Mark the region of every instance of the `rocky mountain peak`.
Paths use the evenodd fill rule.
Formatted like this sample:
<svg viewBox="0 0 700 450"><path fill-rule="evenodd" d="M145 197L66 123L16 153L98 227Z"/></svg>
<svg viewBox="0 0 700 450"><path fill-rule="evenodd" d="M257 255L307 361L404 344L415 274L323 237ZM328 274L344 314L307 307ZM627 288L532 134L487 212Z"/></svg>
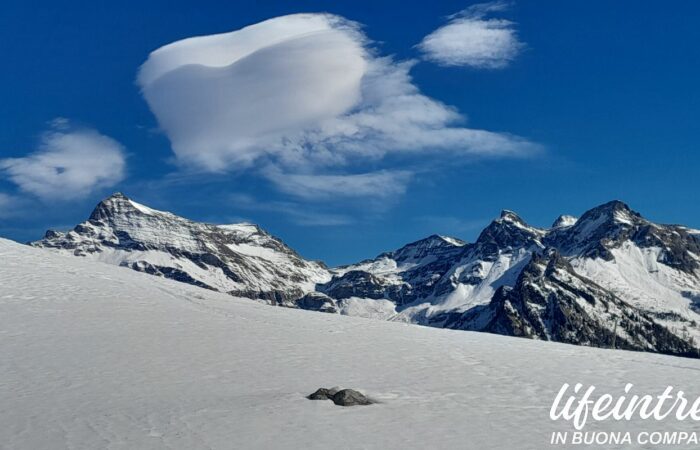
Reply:
<svg viewBox="0 0 700 450"><path fill-rule="evenodd" d="M524 220L516 213L510 210L505 209L501 211L498 219L496 221L516 223L525 224Z"/></svg>
<svg viewBox="0 0 700 450"><path fill-rule="evenodd" d="M552 225L552 228L558 228L569 227L575 225L578 220L578 218L574 216L570 215L560 215L554 222Z"/></svg>
<svg viewBox="0 0 700 450"><path fill-rule="evenodd" d="M601 257L607 260L612 259L611 248L616 247L633 236L638 227L651 224L638 213L629 208L626 204L620 201L614 200L591 209L583 214L572 226L554 226L550 231L545 239L546 245L560 249L565 255L570 256L574 254L584 255L588 257Z"/></svg>
<svg viewBox="0 0 700 450"><path fill-rule="evenodd" d="M112 219L118 216L148 215L161 214L165 214L135 202L121 192L117 192L98 203L98 204L90 215L89 220L96 221L103 221Z"/></svg>
<svg viewBox="0 0 700 450"><path fill-rule="evenodd" d="M434 234L428 237L408 244L396 250L379 255L378 258L384 257L393 259L399 263L414 260L418 260L430 255L441 255L454 249L462 247L467 244L459 239L450 237Z"/></svg>
<svg viewBox="0 0 700 450"><path fill-rule="evenodd" d="M622 211L632 212L631 208L625 203L619 200L612 200L593 209L603 210Z"/></svg>
<svg viewBox="0 0 700 450"><path fill-rule="evenodd" d="M423 249L439 247L460 247L465 245L465 242L459 239L451 237L434 234L433 235L407 245L400 250L399 251L410 248L421 248Z"/></svg>
<svg viewBox="0 0 700 450"><path fill-rule="evenodd" d="M519 216L514 212L507 210L503 210L498 218L491 222L480 234L476 242L476 246L481 248L488 253L492 253L511 248L525 248L535 245L540 246L539 242L540 238L544 236L544 231L529 225Z"/></svg>
<svg viewBox="0 0 700 450"><path fill-rule="evenodd" d="M631 224L636 221L643 220L642 216L638 213L634 211L626 204L618 200L614 200L592 209L583 214L579 222L584 222L594 220L601 222L613 222L627 224Z"/></svg>

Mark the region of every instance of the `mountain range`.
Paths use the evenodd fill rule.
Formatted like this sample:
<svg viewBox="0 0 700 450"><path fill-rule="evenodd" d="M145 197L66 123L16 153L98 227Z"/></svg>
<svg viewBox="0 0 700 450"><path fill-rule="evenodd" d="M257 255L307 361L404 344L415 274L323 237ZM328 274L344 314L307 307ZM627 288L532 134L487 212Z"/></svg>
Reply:
<svg viewBox="0 0 700 450"><path fill-rule="evenodd" d="M609 347L695 357L699 356L700 324L700 231L678 225L662 225L651 222L619 201L612 201L585 212L580 218L561 216L548 229L531 226L514 212L505 210L471 244L452 237L434 235L352 265L330 268L319 262L306 260L278 239L252 223L217 225L194 222L170 213L154 210L117 193L99 203L88 219L67 233L49 230L44 238L29 245L116 265L213 290L282 306L405 322L435 327L479 331L590 346Z"/></svg>

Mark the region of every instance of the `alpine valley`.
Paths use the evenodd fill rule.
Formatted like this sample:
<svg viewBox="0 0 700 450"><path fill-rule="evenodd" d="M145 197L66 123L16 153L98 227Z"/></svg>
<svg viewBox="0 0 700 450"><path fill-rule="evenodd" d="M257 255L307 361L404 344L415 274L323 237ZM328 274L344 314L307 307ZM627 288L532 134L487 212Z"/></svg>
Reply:
<svg viewBox="0 0 700 450"><path fill-rule="evenodd" d="M549 229L530 226L514 212L504 211L484 229L473 244L437 234L350 266L329 268L320 262L306 260L278 239L254 224L213 225L195 222L141 205L118 193L99 203L88 220L66 233L48 230L44 238L30 245L152 274L208 289L282 306L412 323L442 328L478 331L589 346L606 347L697 357L700 353L700 231L677 225L661 225L649 221L620 201L613 201L586 211L580 218L560 216Z"/></svg>

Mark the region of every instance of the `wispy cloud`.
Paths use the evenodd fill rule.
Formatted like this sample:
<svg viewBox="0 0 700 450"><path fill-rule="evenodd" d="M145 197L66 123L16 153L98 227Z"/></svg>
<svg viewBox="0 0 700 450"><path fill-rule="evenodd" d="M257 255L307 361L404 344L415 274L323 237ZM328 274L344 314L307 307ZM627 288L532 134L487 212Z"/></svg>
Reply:
<svg viewBox="0 0 700 450"><path fill-rule="evenodd" d="M381 180L393 182L384 188L386 195L401 194L410 179L409 171L386 162L386 156L459 155L461 159L477 156L519 156L533 152L538 146L518 136L464 127L464 117L453 108L420 92L409 75L413 63L380 56L358 24L338 16L326 14L298 14L271 19L230 33L185 39L154 50L140 69L138 81L146 100L171 142L174 153L183 167L211 172L249 170L267 177L283 192L305 200L350 194L355 187L355 195L383 195L378 185ZM269 177L271 166L276 176Z"/></svg>
<svg viewBox="0 0 700 450"><path fill-rule="evenodd" d="M314 210L307 206L293 202L283 201L273 201L269 202L261 201L247 194L233 194L229 197L233 206L239 209L253 211L273 212L285 215L295 224L305 226L334 226L347 225L356 222L352 217L342 214Z"/></svg>
<svg viewBox="0 0 700 450"><path fill-rule="evenodd" d="M7 217L12 215L16 209L17 204L17 200L15 197L5 193L0 193L0 217Z"/></svg>
<svg viewBox="0 0 700 450"><path fill-rule="evenodd" d="M505 19L487 18L490 14L506 10L510 4L503 2L494 2L474 5L450 17L447 24L437 29L424 38L418 47L424 54L424 58L443 66L469 66L477 68L494 69L505 67L514 60L524 46L519 40L515 28L515 23Z"/></svg>
<svg viewBox="0 0 700 450"><path fill-rule="evenodd" d="M276 170L266 171L267 176L281 191L298 198L309 200L326 200L336 198L371 197L377 199L385 200L405 193L407 185L413 174L408 171L381 171L357 174L343 175L314 175L284 174Z"/></svg>
<svg viewBox="0 0 700 450"><path fill-rule="evenodd" d="M43 134L37 150L23 157L0 159L0 170L23 191L43 199L70 199L84 197L97 188L112 186L123 179L126 166L124 148L115 140L89 128L75 128L65 119L60 118L51 122L51 129Z"/></svg>
<svg viewBox="0 0 700 450"><path fill-rule="evenodd" d="M11 203L12 199L10 195L4 193L0 193L0 210L7 207L10 203Z"/></svg>

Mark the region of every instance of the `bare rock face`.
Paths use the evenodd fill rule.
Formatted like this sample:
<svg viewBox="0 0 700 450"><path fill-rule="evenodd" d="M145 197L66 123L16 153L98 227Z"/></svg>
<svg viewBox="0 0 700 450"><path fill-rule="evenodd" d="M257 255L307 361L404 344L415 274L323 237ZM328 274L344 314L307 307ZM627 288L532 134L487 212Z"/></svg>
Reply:
<svg viewBox="0 0 700 450"><path fill-rule="evenodd" d="M371 400L361 393L352 389L346 389L338 390L334 388L319 388L318 390L306 397L311 400L332 400L337 405L342 406L346 406L369 405L373 403Z"/></svg>
<svg viewBox="0 0 700 450"><path fill-rule="evenodd" d="M635 307L587 278L576 274L569 262L554 250L545 255L534 254L528 264L522 271L514 287L500 287L487 307L466 312L454 323L445 325L465 329L471 329L499 334L607 348L616 348L639 351L648 351L696 358L699 354L693 345L657 323L652 315Z"/></svg>
<svg viewBox="0 0 700 450"><path fill-rule="evenodd" d="M324 294L319 292L310 292L295 302L296 307L307 310L331 313L337 313L338 311L337 304L335 300Z"/></svg>

